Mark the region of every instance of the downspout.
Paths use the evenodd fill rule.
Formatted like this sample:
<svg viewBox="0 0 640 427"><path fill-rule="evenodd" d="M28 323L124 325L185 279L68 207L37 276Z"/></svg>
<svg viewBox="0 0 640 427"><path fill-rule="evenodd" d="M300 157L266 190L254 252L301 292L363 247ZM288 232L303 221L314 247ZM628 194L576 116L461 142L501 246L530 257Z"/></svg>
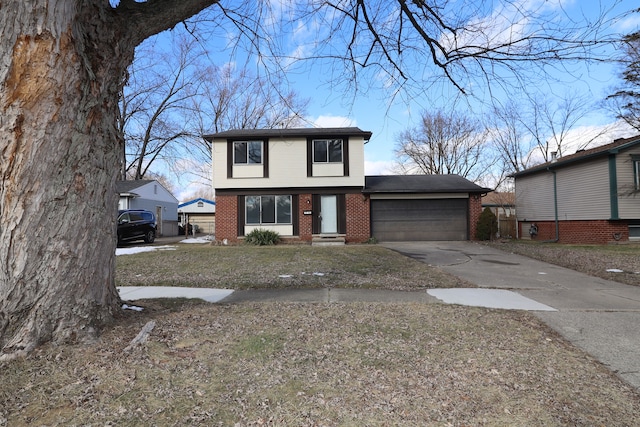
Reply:
<svg viewBox="0 0 640 427"><path fill-rule="evenodd" d="M557 178L556 171L548 167L547 170L553 174L553 188L554 204L555 226L555 239L544 241L544 243L557 243L560 237L559 234L559 220L558 211L557 188Z"/></svg>
<svg viewBox="0 0 640 427"><path fill-rule="evenodd" d="M610 220L620 220L619 211L617 191L617 176L616 161L616 157L615 153L611 153L608 158L609 174L609 184L610 206Z"/></svg>

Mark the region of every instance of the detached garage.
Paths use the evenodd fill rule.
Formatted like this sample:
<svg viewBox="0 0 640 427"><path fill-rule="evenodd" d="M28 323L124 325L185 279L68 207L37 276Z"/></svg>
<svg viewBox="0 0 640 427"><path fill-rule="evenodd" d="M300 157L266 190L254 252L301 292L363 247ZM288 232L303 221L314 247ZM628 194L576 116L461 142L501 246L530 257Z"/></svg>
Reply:
<svg viewBox="0 0 640 427"><path fill-rule="evenodd" d="M453 241L468 240L474 237L477 220L481 211L481 195L491 191L477 185L458 175L404 175L400 176L366 176L364 193L370 197L371 222L371 235L380 241Z"/></svg>

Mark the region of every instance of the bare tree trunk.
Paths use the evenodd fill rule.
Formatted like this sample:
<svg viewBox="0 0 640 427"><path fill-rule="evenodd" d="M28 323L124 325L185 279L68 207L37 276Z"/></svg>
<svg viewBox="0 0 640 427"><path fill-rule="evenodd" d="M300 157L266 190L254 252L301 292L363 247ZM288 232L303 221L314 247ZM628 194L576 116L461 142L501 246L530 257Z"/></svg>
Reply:
<svg viewBox="0 0 640 427"><path fill-rule="evenodd" d="M23 0L0 3L0 359L25 355L39 344L46 342L76 342L94 339L102 326L110 321L121 304L114 283L117 199L115 184L118 175L122 141L116 130L117 103L127 67L131 64L136 46L146 38L168 28L213 4L217 0L157 0L140 3L133 0L120 0L115 10L107 0Z"/></svg>
<svg viewBox="0 0 640 427"><path fill-rule="evenodd" d="M74 1L50 2L32 0L12 3L2 8L0 61L3 65L0 80L4 89L0 101L1 174L0 195L0 299L0 342L5 358L25 354L42 342L80 341L94 338L101 325L111 319L120 302L114 283L117 195L115 189L120 150L115 131L118 90L124 70L133 57L133 45L123 52L124 45L108 45L107 28L98 28L106 43L92 38L90 32L80 28L81 20ZM38 9L43 9L37 19L33 19Z"/></svg>

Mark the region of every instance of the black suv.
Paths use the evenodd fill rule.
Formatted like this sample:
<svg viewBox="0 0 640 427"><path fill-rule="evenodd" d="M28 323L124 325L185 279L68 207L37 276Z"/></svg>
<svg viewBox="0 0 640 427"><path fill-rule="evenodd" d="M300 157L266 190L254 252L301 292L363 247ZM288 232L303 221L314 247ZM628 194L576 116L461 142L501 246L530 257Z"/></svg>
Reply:
<svg viewBox="0 0 640 427"><path fill-rule="evenodd" d="M146 243L153 243L155 239L157 229L155 216L152 212L144 210L118 210L117 230L118 244L127 241L142 240Z"/></svg>

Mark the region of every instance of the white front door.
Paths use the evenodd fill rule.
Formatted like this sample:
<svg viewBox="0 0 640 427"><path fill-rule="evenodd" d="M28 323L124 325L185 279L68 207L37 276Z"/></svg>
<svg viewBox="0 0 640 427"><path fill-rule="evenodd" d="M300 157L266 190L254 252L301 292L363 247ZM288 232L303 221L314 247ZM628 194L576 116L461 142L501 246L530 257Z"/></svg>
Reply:
<svg viewBox="0 0 640 427"><path fill-rule="evenodd" d="M320 224L320 230L322 234L338 233L337 216L337 196L333 195L321 195Z"/></svg>

